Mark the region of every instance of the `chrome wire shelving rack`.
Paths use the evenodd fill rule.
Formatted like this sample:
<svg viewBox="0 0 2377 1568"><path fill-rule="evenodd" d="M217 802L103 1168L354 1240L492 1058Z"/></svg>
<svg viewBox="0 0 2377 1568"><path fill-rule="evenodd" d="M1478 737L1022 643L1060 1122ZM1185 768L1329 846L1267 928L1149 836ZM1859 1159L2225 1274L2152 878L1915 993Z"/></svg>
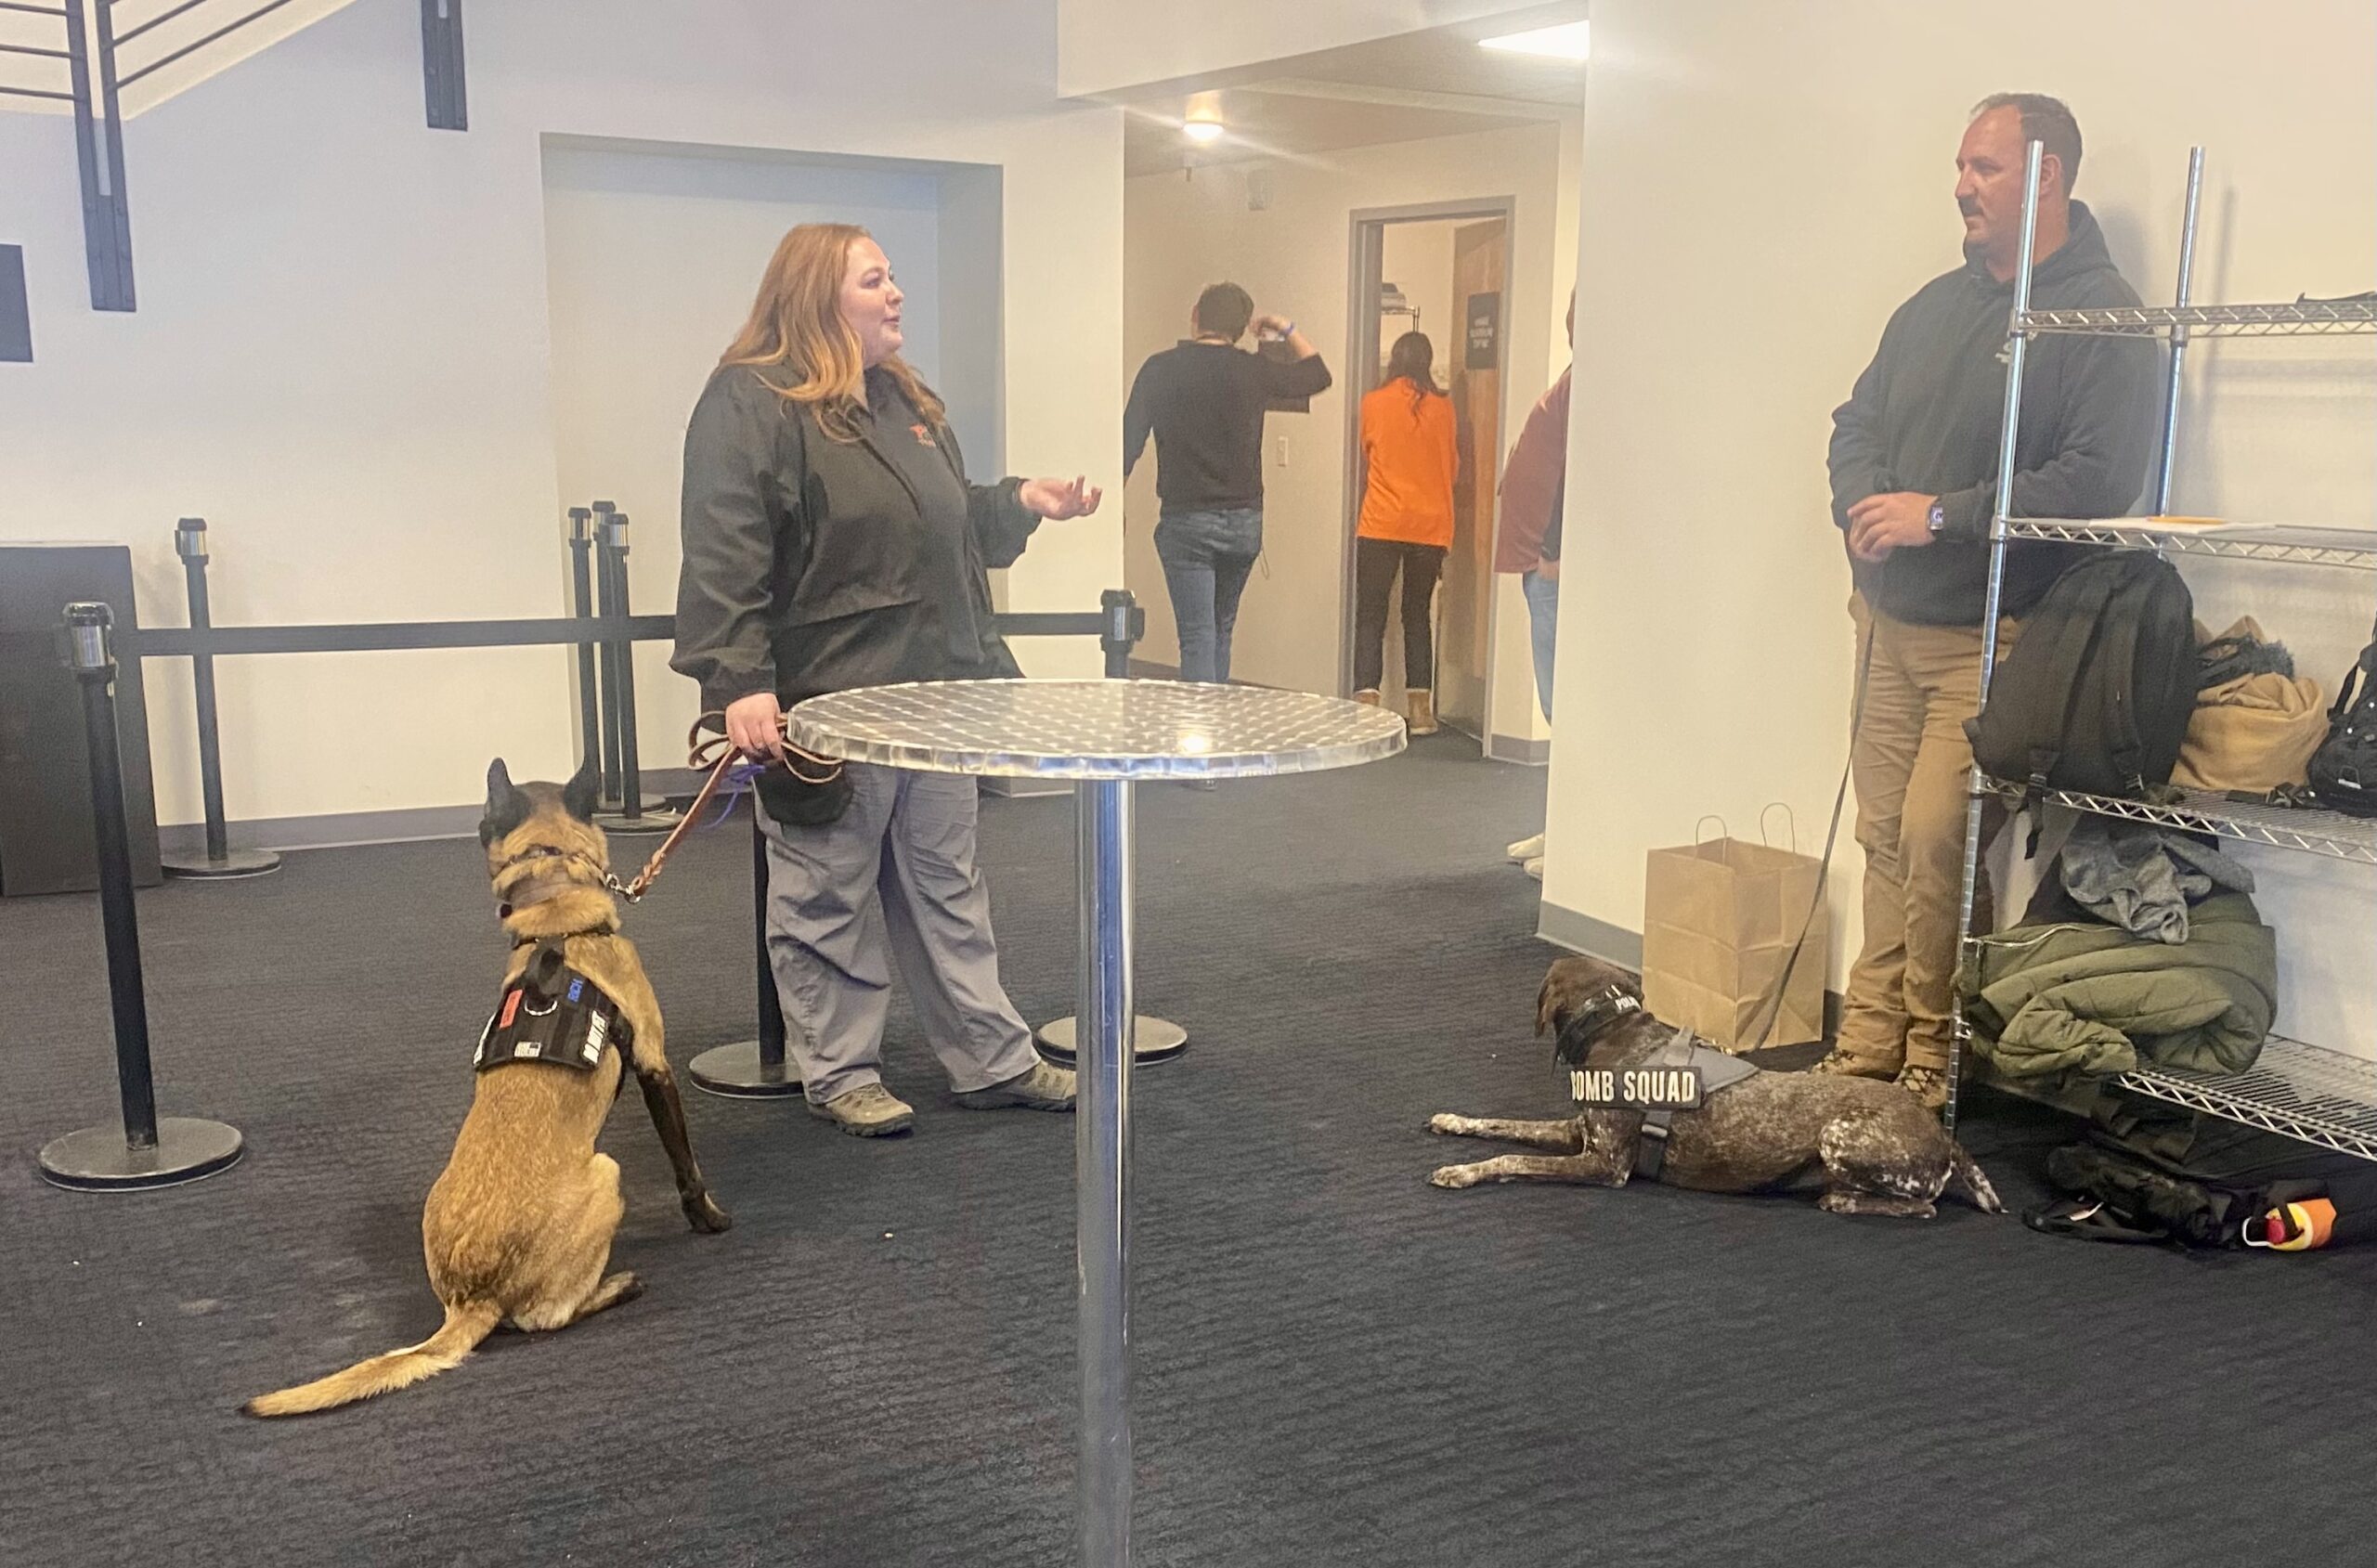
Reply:
<svg viewBox="0 0 2377 1568"><path fill-rule="evenodd" d="M2189 339L2215 337L2326 335L2377 330L2377 298L2356 297L2332 300L2304 299L2289 304L2110 307L2024 311L2019 330L2033 335L2055 333L2151 337L2184 331Z"/></svg>
<svg viewBox="0 0 2377 1568"><path fill-rule="evenodd" d="M1983 703L1994 670L2006 548L2012 539L2035 539L2188 556L2377 571L2377 530L2177 520L2167 515L2186 349L2195 338L2377 334L2377 297L2198 306L2189 302L2203 163L2201 147L2190 157L2175 305L2037 310L2030 306L2041 146L2027 149L2023 245L2010 323L1999 474L2013 472L2025 352L2032 340L2050 333L2167 339L2171 346L2166 402L2149 516L2101 520L2026 519L2008 516L2011 485L2000 483L1991 532L1982 667ZM2252 1068L2238 1074L2212 1074L2149 1065L2115 1077L2125 1090L2377 1161L2377 1062L2273 1035ZM2153 823L2367 865L2377 865L2377 823L2331 812L2232 801L2210 792L2177 790L2159 801L2104 797L1988 778L1976 769L1967 823L1960 930L1971 944L1984 803L1992 797L2050 802L2090 814ZM1960 1056L1972 1035L1959 994L1951 1048ZM1949 1120L1954 1121L1955 1071L1952 1061Z"/></svg>

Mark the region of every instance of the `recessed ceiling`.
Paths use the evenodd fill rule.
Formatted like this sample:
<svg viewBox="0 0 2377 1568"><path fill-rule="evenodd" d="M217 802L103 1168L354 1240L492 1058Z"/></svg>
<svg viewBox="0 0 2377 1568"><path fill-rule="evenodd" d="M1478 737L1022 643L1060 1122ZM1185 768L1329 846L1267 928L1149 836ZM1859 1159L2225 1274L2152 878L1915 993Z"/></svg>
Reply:
<svg viewBox="0 0 2377 1568"><path fill-rule="evenodd" d="M1125 134L1125 175L1130 177L1264 158L1308 156L1343 149L1474 133L1542 123L1539 114L1499 114L1234 89L1222 93L1223 136L1211 143L1193 143L1183 134L1176 117L1133 112Z"/></svg>
<svg viewBox="0 0 2377 1568"><path fill-rule="evenodd" d="M1270 157L1300 157L1350 148L1503 129L1557 119L1581 106L1585 68L1578 63L1480 49L1480 37L1583 19L1584 4L1535 6L1478 21L1412 32L1160 86L1119 100L1129 115L1125 136L1125 175L1137 176ZM1193 144L1179 130L1190 92L1217 90L1226 135L1215 142Z"/></svg>

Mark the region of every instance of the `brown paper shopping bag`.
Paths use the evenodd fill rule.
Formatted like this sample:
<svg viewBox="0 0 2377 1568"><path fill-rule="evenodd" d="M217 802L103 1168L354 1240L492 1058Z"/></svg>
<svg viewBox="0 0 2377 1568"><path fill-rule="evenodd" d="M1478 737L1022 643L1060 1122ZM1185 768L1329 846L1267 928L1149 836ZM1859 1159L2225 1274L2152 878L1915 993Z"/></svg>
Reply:
<svg viewBox="0 0 2377 1568"><path fill-rule="evenodd" d="M1667 1024L1688 1027L1715 1045L1731 1051L1821 1040L1828 933L1823 914L1809 922L1822 871L1820 861L1789 849L1733 839L1719 822L1720 836L1685 846L1650 850L1647 860L1643 970L1644 1006ZM1778 1009L1773 995L1787 965L1791 973ZM1804 925L1808 929L1795 963L1791 955Z"/></svg>

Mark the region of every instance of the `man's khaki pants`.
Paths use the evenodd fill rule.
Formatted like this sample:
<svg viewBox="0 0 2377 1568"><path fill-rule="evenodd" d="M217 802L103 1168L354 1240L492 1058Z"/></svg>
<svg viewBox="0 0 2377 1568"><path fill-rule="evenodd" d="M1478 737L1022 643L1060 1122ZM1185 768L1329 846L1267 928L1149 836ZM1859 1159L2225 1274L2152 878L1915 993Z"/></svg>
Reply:
<svg viewBox="0 0 2377 1568"><path fill-rule="evenodd" d="M1944 1069L1949 1061L1952 994L1958 952L1962 867L1972 754L1963 725L1978 711L1981 643L1980 628L1917 625L1873 612L1859 595L1850 602L1865 683L1851 761L1858 799L1857 838L1865 855L1863 949L1850 973L1837 1049L1879 1068L1903 1064ZM2001 621L1999 657L2010 647L2018 628Z"/></svg>

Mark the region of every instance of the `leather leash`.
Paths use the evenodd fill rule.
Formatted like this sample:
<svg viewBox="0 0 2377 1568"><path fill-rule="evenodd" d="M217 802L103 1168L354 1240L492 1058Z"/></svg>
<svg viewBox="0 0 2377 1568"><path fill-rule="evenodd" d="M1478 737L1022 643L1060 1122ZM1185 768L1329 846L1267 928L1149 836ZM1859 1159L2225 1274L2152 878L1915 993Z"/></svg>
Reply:
<svg viewBox="0 0 2377 1568"><path fill-rule="evenodd" d="M704 783L679 822L634 877L623 884L607 873L605 879L610 890L631 904L639 902L656 879L685 833L695 824L740 756L723 734L723 714L705 713L698 718L687 736L690 767L708 770ZM820 758L786 741L784 766L805 784L829 783L842 769L841 759ZM795 756L823 771L814 779L791 762ZM705 738L704 732L714 728L721 732Z"/></svg>

